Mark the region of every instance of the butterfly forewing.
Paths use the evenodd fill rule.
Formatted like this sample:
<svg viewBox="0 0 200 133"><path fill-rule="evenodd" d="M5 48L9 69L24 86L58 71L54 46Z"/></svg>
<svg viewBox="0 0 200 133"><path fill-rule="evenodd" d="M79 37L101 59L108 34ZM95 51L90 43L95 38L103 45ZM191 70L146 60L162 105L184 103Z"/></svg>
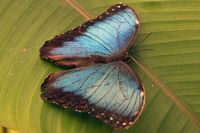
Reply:
<svg viewBox="0 0 200 133"><path fill-rule="evenodd" d="M60 72L52 74L46 79L42 86L42 98L49 102L54 103L66 108L70 108L80 112L87 112L93 115L102 120L113 127L118 129L127 128L131 126L137 119L141 112L143 108L144 102L144 91L142 86L138 77L124 62L119 61L103 64L98 64L93 66L65 71Z"/></svg>
<svg viewBox="0 0 200 133"><path fill-rule="evenodd" d="M107 58L111 58L116 57L123 55L130 46L135 37L135 35L139 28L139 21L137 16L134 10L129 7L125 4L118 4L111 7L105 12L96 18L87 22L76 28L63 34L59 35L52 39L46 42L40 50L40 57L54 61L59 65L72 66L87 66L94 62L91 57L96 56Z"/></svg>

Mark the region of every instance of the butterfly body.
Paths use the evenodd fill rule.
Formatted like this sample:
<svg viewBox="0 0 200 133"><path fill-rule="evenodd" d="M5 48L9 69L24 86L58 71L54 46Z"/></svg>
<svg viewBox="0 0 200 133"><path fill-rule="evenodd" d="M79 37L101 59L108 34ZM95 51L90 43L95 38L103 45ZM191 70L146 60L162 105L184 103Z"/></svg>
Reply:
<svg viewBox="0 0 200 133"><path fill-rule="evenodd" d="M87 22L76 28L63 34L57 36L46 42L40 50L40 57L46 59L53 61L58 65L71 66L76 67L73 69L51 74L46 78L41 87L42 93L41 97L48 102L57 104L65 108L70 108L80 112L86 112L102 120L106 123L117 129L129 128L139 117L143 109L145 101L145 92L138 76L126 63L129 58L127 50L131 45L139 28L139 21L135 11L125 4L118 4L109 8L107 11L96 18Z"/></svg>

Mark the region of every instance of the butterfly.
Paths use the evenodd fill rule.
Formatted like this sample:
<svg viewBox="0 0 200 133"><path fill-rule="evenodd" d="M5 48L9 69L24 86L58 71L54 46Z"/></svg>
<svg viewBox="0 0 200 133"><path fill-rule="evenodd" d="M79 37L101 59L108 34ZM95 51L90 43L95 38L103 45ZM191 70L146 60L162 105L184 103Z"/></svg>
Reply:
<svg viewBox="0 0 200 133"><path fill-rule="evenodd" d="M76 28L59 35L48 41L40 48L40 57L54 62L58 65L74 67L72 69L54 73L49 75L41 85L41 96L45 101L56 104L65 108L69 108L79 112L86 112L99 119L116 129L123 129L128 128L135 123L141 114L145 103L145 93L144 88L138 76L126 63L128 56L128 50L132 43L134 41L140 25L138 17L135 11L126 4L117 4L112 6L96 18L86 22Z"/></svg>

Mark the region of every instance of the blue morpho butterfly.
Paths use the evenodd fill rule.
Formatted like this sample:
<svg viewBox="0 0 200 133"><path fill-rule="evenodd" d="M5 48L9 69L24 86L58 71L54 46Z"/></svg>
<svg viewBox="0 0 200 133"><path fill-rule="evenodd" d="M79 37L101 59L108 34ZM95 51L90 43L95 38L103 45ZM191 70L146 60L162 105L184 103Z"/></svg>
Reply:
<svg viewBox="0 0 200 133"><path fill-rule="evenodd" d="M137 74L125 63L128 57L127 49L130 47L135 38L136 34L139 29L139 22L138 17L133 9L132 9L125 4L116 4L108 9L101 15L94 19L84 23L80 26L65 33L57 36L46 42L40 50L40 57L46 59L53 61L59 65L70 66L77 67L70 70L50 74L45 80L41 86L41 90L42 92L41 97L48 102L56 104L65 108L69 108L79 112L86 112L100 119L114 128L119 129L129 128L139 117L143 109L145 102L145 94L144 89Z"/></svg>

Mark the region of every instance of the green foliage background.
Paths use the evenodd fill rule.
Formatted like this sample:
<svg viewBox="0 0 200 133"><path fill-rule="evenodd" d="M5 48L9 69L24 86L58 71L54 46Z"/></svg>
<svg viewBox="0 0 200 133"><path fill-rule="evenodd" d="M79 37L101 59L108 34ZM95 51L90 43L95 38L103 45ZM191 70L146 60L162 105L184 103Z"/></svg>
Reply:
<svg viewBox="0 0 200 133"><path fill-rule="evenodd" d="M86 114L81 114L70 110L66 110L43 102L40 97L40 86L47 75L53 72L62 70L64 69L39 59L39 49L45 41L51 38L55 35L61 33L79 25L85 21L84 17L79 14L67 1L61 0L0 0L0 124L20 132L31 133L100 133L115 133L119 132L126 133L131 133L135 132L140 133L154 133L158 132L167 133L195 133L200 132L200 0L127 0L123 1L132 7L138 12L141 22L141 29L136 39L136 43L141 41L148 34L152 31L152 35L137 49L152 49L154 50L144 52L129 52L134 55L140 63L142 63L147 71L153 73L153 77L149 77L140 66L133 62L129 64L140 76L145 87L147 96L147 101L144 112L138 122L128 130L120 131L115 131L100 121ZM77 0L76 3L93 16L96 16L115 3L119 3L119 0ZM135 48L131 48L131 51Z"/></svg>

